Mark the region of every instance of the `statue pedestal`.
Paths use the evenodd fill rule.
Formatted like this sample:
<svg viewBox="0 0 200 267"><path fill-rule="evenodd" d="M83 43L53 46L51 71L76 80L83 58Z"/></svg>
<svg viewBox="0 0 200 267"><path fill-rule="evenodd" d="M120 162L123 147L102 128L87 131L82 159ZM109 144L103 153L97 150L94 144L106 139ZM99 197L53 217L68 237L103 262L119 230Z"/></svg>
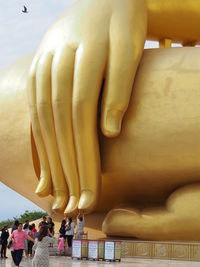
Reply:
<svg viewBox="0 0 200 267"><path fill-rule="evenodd" d="M136 240L132 241L128 240L124 240L122 243L122 258L131 257L151 259L177 260L192 261L200 261L200 243L196 242L182 242L170 241L166 242L156 241L140 241Z"/></svg>

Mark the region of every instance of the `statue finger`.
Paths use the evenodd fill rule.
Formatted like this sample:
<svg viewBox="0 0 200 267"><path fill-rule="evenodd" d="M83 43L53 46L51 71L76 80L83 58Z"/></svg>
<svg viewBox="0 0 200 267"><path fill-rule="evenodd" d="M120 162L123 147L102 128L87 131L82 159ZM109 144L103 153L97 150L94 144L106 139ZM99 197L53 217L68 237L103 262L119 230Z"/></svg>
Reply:
<svg viewBox="0 0 200 267"><path fill-rule="evenodd" d="M36 71L38 60L39 59L35 58L32 64L29 72L27 88L28 93L28 97L29 107L31 119L31 124L34 140L36 146L39 159L40 167L40 178L39 183L36 190L36 195L37 193L40 197L44 197L47 196L52 193L52 183L49 164L47 155L42 135L40 126L37 112L36 99Z"/></svg>
<svg viewBox="0 0 200 267"><path fill-rule="evenodd" d="M77 211L79 198L80 197L79 188L79 179L75 149L74 142L72 123L72 95L73 83L74 67L75 53L69 46L65 46L57 51L53 61L52 70L52 102L56 134L59 153L62 164L62 166L69 191L69 201L67 206L64 213L68 215Z"/></svg>
<svg viewBox="0 0 200 267"><path fill-rule="evenodd" d="M52 177L53 185L53 189L54 201L52 209L57 212L61 212L65 209L68 199L67 185L64 176L60 160L56 139L56 135L55 131L53 113L52 109L51 88L51 71L53 56L50 52L41 57L38 63L36 74L36 95L37 109L41 130L47 153Z"/></svg>
<svg viewBox="0 0 200 267"><path fill-rule="evenodd" d="M78 166L80 180L81 194L78 208L89 212L94 209L97 203L100 191L101 184L100 177L100 163L99 148L97 130L97 112L99 96L104 72L106 61L107 51L107 46L93 44L91 45L87 45L81 44L76 53L74 76L73 97L72 111L74 135Z"/></svg>
<svg viewBox="0 0 200 267"><path fill-rule="evenodd" d="M113 16L110 31L109 57L107 66L105 86L104 86L102 102L101 121L101 127L103 134L109 137L114 137L120 134L123 117L128 107L130 98L131 96L134 79L141 56L143 51L146 34L145 14L144 17L144 21L141 21L141 17L136 13L132 23L133 27L129 27L130 23L126 18L119 18L117 15ZM122 23L118 23L119 20Z"/></svg>

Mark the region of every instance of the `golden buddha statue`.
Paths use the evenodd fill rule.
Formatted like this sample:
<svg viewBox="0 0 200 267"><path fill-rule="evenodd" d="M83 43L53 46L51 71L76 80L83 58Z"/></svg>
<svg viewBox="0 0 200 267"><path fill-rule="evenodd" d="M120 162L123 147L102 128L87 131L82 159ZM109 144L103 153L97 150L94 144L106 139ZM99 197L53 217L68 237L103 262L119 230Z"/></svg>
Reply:
<svg viewBox="0 0 200 267"><path fill-rule="evenodd" d="M129 236L156 240L173 239L198 240L200 234L199 189L199 118L199 75L200 67L198 63L199 48L173 48L143 51L145 38L159 40L161 46L168 47L171 41L180 42L185 46L198 44L199 38L200 0L187 0L183 3L179 0L139 0L80 0L64 13L46 34L37 52L20 60L1 74L0 81L1 106L0 113L0 143L1 181L27 197L47 210L59 213L74 214L78 208L88 212L109 212L103 223L103 229L106 234L120 236ZM33 193L37 183L36 174L40 181L35 194ZM102 107L98 117L98 104ZM28 91L28 104L26 100L26 91ZM28 113L28 105L31 114L31 120Z"/></svg>

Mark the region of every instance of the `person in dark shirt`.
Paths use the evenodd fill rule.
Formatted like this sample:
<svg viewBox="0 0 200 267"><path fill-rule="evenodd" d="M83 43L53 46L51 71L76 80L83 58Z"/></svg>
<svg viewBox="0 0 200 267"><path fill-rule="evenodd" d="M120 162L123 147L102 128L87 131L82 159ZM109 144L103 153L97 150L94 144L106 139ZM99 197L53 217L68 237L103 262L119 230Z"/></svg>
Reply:
<svg viewBox="0 0 200 267"><path fill-rule="evenodd" d="M61 237L67 238L65 236L66 219L63 219L59 230L60 236Z"/></svg>
<svg viewBox="0 0 200 267"><path fill-rule="evenodd" d="M3 258L7 259L7 258L6 254L8 241L9 235L8 227L6 226L4 226L3 230L2 228L1 241L1 246L2 244L1 251L1 258Z"/></svg>
<svg viewBox="0 0 200 267"><path fill-rule="evenodd" d="M46 225L48 225L46 216L44 216L43 215L42 220L39 224L39 227Z"/></svg>
<svg viewBox="0 0 200 267"><path fill-rule="evenodd" d="M53 222L51 217L48 217L47 221L49 230L52 235L54 235L54 226L55 226L54 222Z"/></svg>
<svg viewBox="0 0 200 267"><path fill-rule="evenodd" d="M17 220L15 220L14 225L13 225L11 233L13 233L13 231L18 229L19 223L19 221Z"/></svg>

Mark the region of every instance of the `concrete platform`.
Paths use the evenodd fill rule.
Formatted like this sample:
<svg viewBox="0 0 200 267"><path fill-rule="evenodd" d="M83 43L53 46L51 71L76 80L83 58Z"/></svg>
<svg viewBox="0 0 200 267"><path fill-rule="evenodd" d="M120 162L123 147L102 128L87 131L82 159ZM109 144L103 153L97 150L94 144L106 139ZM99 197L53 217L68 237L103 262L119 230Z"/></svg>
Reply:
<svg viewBox="0 0 200 267"><path fill-rule="evenodd" d="M136 259L132 258L128 259L122 259L121 263L115 262L117 263L103 262L86 261L72 260L71 258L67 257L56 257L52 256L51 258L50 256L50 263L49 267L84 267L88 266L95 267L101 266L99 267L108 267L106 266L113 267L111 266L120 267L152 267L199 267L200 263L198 262L189 262L191 261L183 262L179 261L157 260L152 260ZM9 259L5 260L0 260L0 267L12 267L14 266L9 256ZM21 263L20 267L31 267L33 262L29 259L24 259Z"/></svg>
<svg viewBox="0 0 200 267"><path fill-rule="evenodd" d="M132 240L121 240L121 258L134 258L162 260L169 260L186 261L190 261L199 262L200 267L200 242L175 242L177 241L171 242L152 241ZM52 257L58 254L57 249L57 245L54 244L54 246L49 248L49 252ZM66 249L64 255L68 256L72 254Z"/></svg>

